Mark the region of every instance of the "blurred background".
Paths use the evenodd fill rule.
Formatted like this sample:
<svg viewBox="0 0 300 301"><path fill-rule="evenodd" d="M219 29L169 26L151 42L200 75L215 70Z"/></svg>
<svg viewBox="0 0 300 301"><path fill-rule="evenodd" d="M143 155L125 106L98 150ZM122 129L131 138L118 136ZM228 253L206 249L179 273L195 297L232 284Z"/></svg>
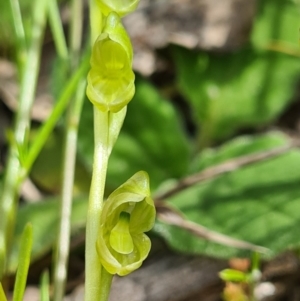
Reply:
<svg viewBox="0 0 300 301"><path fill-rule="evenodd" d="M299 84L300 70L299 30L300 26L300 0L141 0L137 11L124 18L135 51L133 64L136 74L136 94L129 106L124 125L109 162L106 196L138 170L146 170L150 176L152 192L157 205L157 221L150 235L153 245L151 254L141 269L124 278L115 278L110 300L153 301L187 301L248 300L249 284L221 280L218 273L228 267L251 274L251 259L255 250L262 253L259 268L262 276L254 283L255 300L300 301L299 235L300 223L300 154L299 150L300 112ZM55 240L61 187L61 161L65 122L64 115L53 131L22 188L15 238L15 247L9 264L12 280L16 265L17 243L25 223L30 219L34 228L34 245L26 300L38 300L37 284L42 271L51 267L51 251ZM81 115L78 141L72 224L72 239L66 301L82 300L82 287L84 280L84 233L85 215L93 162L93 123L92 105L86 100ZM8 147L7 132L11 129L18 106L18 78L15 66L16 42L14 38L12 20L5 0L0 5L0 188L6 161ZM48 27L45 33L36 100L32 110L32 129L29 139L34 140L36 132L49 115L68 78L56 53L51 32ZM70 12L68 1L60 1L60 11L67 38ZM25 26L30 27L32 7L30 0L21 0L21 5ZM88 2L85 8L84 44L89 37Z"/></svg>

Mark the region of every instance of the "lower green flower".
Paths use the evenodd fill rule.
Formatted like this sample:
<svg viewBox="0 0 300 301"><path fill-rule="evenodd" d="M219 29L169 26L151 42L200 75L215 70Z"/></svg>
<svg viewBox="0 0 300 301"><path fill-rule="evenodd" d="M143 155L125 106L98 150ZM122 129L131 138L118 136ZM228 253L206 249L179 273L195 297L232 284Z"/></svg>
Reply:
<svg viewBox="0 0 300 301"><path fill-rule="evenodd" d="M112 274L117 274L121 276L126 275L140 267L142 263L147 257L151 247L151 240L143 233L150 230L153 226L156 214L154 203L150 196L149 181L147 173L140 171L117 189L110 195L104 204L101 219L100 234L97 243L97 249L101 263L108 272Z"/></svg>

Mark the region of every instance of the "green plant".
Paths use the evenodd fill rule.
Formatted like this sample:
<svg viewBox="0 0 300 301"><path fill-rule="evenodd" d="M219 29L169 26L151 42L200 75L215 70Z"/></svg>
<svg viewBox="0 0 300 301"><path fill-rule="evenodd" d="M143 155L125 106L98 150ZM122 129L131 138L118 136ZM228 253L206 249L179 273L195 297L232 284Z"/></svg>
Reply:
<svg viewBox="0 0 300 301"><path fill-rule="evenodd" d="M131 1L126 2L118 1L91 1L91 22L93 47L91 61L91 69L88 75L87 95L94 106L94 136L95 142L93 172L88 209L86 235L86 274L85 301L100 300L107 300L111 281L113 274L125 275L139 267L147 255L150 249L150 240L142 233L151 229L154 222L155 212L154 205L149 195L148 175L141 173L137 174L111 194L107 201L103 204L104 190L108 160L118 136L125 117L128 103L132 98L135 92L134 79L132 68L132 46L118 14L123 15L130 12L136 7L137 0L133 6ZM141 209L146 211L140 221L135 212L141 213ZM104 20L103 24L97 24L100 18ZM99 16L95 15L95 11L99 11Z"/></svg>
<svg viewBox="0 0 300 301"><path fill-rule="evenodd" d="M11 149L1 197L0 209L1 215L0 248L1 278L7 270L6 260L11 248L11 240L17 206L17 202L20 185L28 175L37 157L58 120L68 105L64 148L62 192L59 233L56 250L54 280L54 300L61 300L63 296L69 247L71 207L76 153L77 131L84 97L86 64L86 59L80 64L79 57L81 41L82 1L72 1L72 13L70 49L67 48L59 15L57 3L53 0L47 6L44 0L36 7L33 24L31 45L28 49L19 3L11 0L11 8L16 34L20 46L17 54L21 79L23 80L21 84L20 107L14 132L10 135ZM116 199L117 204L124 197L124 203L118 204L121 211L115 210L115 216L108 212L101 215L108 159L117 138L126 114L126 105L133 97L135 90L134 81L135 77L132 68L132 45L118 14L122 16L130 12L137 6L138 2L118 3L118 1L98 2L91 1L91 20L93 49L91 59L91 69L88 75L87 95L95 107L95 162L88 209L87 226L87 279L86 300L91 300L97 296L105 299L108 295L107 283L111 277L101 265L98 257L106 258L99 247L97 252L96 248L101 226L102 236L111 254L115 252L130 256L131 268L128 268L126 273L137 268L149 253L150 240L142 233L151 229L154 222L155 212L154 205L149 193L148 176L144 173L137 174L112 195L122 192ZM74 75L64 88L49 118L41 128L31 145L28 140L30 119L29 113L32 106L39 67L39 60L46 14L48 15L60 61L68 72L75 71ZM141 221L140 231L135 212L141 213L139 208L146 209L148 222ZM68 104L76 87L74 101ZM110 204L116 198L112 196L106 204ZM109 242L105 241L108 232L111 233ZM128 230L125 235L122 231L123 226ZM104 221L108 219L113 229ZM103 286L107 289L101 289L100 278ZM115 261L120 259L114 254ZM95 293L94 287L100 287ZM127 269L123 261L123 269ZM119 275L125 273L118 270ZM131 256L132 251L136 256ZM26 59L22 59L25 54ZM125 206L126 201L129 205Z"/></svg>

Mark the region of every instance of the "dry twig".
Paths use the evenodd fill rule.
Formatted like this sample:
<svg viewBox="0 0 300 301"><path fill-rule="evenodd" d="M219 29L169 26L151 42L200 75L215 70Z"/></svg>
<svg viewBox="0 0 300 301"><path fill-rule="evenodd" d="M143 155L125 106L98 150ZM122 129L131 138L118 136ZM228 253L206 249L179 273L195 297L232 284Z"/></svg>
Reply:
<svg viewBox="0 0 300 301"><path fill-rule="evenodd" d="M223 163L207 168L200 172L186 177L179 181L176 186L170 189L155 197L156 202L162 201L172 196L181 191L201 182L213 179L217 177L226 173L234 171L248 165L262 161L268 160L283 154L289 151L294 148L299 146L299 142L295 142L287 145L275 148L265 151L248 155L243 156L228 160Z"/></svg>
<svg viewBox="0 0 300 301"><path fill-rule="evenodd" d="M197 236L223 245L242 249L246 249L263 253L268 253L268 249L245 241L239 240L211 230L203 226L188 220L184 218L183 214L178 210L167 204L164 200L183 190L201 182L213 179L223 174L234 171L244 166L274 158L287 152L296 147L299 147L299 142L295 142L284 146L261 152L232 159L218 165L210 167L196 174L184 178L177 183L177 185L154 198L157 210L157 218L165 223L183 228Z"/></svg>

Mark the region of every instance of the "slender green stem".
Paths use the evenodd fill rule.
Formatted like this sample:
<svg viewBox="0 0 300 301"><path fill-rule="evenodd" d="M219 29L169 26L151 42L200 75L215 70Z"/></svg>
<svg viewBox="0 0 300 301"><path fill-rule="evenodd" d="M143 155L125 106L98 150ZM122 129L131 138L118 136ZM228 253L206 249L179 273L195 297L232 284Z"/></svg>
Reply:
<svg viewBox="0 0 300 301"><path fill-rule="evenodd" d="M82 39L83 16L83 1L81 0L74 0L72 1L71 12L71 17L72 15L70 26L70 37L71 61L72 67L76 67L78 65L78 61L81 47Z"/></svg>
<svg viewBox="0 0 300 301"><path fill-rule="evenodd" d="M60 301L63 299L65 287L65 283L67 276L67 270L70 244L71 222L71 216L72 202L75 167L77 143L77 136L80 117L84 96L86 81L82 80L79 85L77 90L77 94L70 108L68 116L66 131L66 136L63 163L63 176L62 195L60 215L60 222L58 240L56 251L54 282L54 301Z"/></svg>
<svg viewBox="0 0 300 301"><path fill-rule="evenodd" d="M26 43L26 38L24 29L23 24L21 12L19 2L19 0L10 0L11 12L12 10L13 23L17 40L17 49L18 47L17 57L19 68L20 74L22 74L25 61L26 61L27 50Z"/></svg>
<svg viewBox="0 0 300 301"><path fill-rule="evenodd" d="M87 216L86 235L86 274L85 297L85 301L90 301L99 300L101 293L101 265L96 248L96 243L99 233L101 214L103 203L104 189L106 178L106 174L109 154L107 145L108 141L109 124L108 123L109 113L100 111L94 107L94 138L95 142L94 151L94 160L92 180L90 191L88 210Z"/></svg>
<svg viewBox="0 0 300 301"><path fill-rule="evenodd" d="M85 272L86 276L85 285L85 301L89 301L100 300L102 288L101 287L101 273L102 267L96 248L101 219L101 215L103 203L104 191L109 154L108 144L109 132L109 112L103 112L94 107L94 157L93 172L89 198L89 202L87 215L86 234L86 248L85 252L86 264ZM95 0L90 0L91 39L92 46L101 32L102 28L102 15L97 5Z"/></svg>
<svg viewBox="0 0 300 301"><path fill-rule="evenodd" d="M42 41L46 18L47 0L36 0L34 4L33 23L31 39L26 61L24 67L22 78L19 101L19 107L16 116L14 133L16 142L10 146L2 194L0 200L0 214L1 218L0 223L0 280L4 272L7 258L7 252L9 251L14 227L17 202L17 195L19 190L20 184L19 178L20 166L19 156L18 152L17 145L23 145L27 142L25 141L26 132L30 126L30 114L36 88L38 72L39 69Z"/></svg>
<svg viewBox="0 0 300 301"><path fill-rule="evenodd" d="M49 275L48 271L44 271L42 275L40 285L40 301L48 301L50 300L49 291Z"/></svg>
<svg viewBox="0 0 300 301"><path fill-rule="evenodd" d="M22 234L19 252L18 261L18 267L14 289L13 297L13 301L22 301L23 299L26 284L27 280L28 271L30 263L30 257L32 246L32 226L31 224L27 224Z"/></svg>
<svg viewBox="0 0 300 301"><path fill-rule="evenodd" d="M113 275L109 273L103 268L102 267L101 278L101 294L99 300L100 301L106 301L108 300L110 291L113 278L114 275Z"/></svg>
<svg viewBox="0 0 300 301"><path fill-rule="evenodd" d="M62 23L59 12L59 6L58 8L57 0L50 0L49 3L49 11L48 9L49 15L49 20L56 47L59 57L66 60L68 59L68 50L64 33Z"/></svg>
<svg viewBox="0 0 300 301"><path fill-rule="evenodd" d="M53 301L62 301L65 291L65 284L67 277L67 272L70 244L71 221L72 200L76 159L77 139L78 129L83 102L86 83L85 77L79 83L75 98L70 104L68 109L66 131L63 164L63 171L62 194L60 214L60 222L57 246L56 247L56 252L54 278L54 294ZM72 7L70 33L71 38L70 43L70 54L71 70L73 70L77 67L78 63L81 42L82 32L82 11L83 5L82 0L72 0Z"/></svg>
<svg viewBox="0 0 300 301"><path fill-rule="evenodd" d="M86 268L85 272L86 276L85 285L85 301L107 301L108 299L113 275L109 274L102 266L97 252L96 245L100 230L102 209L108 162L112 147L116 139L123 122L126 113L126 109L124 110L113 119L110 112L102 112L94 106L94 157L93 172L89 198L86 229L86 249L85 253L86 263ZM95 0L90 0L91 39L93 45L99 34L101 34L103 23L103 15Z"/></svg>

